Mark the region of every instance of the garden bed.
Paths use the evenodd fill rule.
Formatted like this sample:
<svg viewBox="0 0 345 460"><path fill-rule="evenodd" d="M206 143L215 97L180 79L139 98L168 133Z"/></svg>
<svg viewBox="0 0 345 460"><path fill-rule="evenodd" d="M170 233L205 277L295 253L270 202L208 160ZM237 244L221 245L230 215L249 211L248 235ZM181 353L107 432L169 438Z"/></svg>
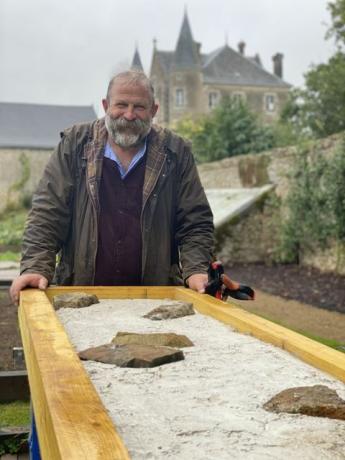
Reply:
<svg viewBox="0 0 345 460"><path fill-rule="evenodd" d="M228 459L231 451L231 458L277 458L281 459L300 458L327 458L332 444L332 459L342 459L345 445L343 438L344 422L299 415L273 414L262 409L263 404L280 391L291 387L321 384L334 388L345 398L344 385L309 366L282 350L247 335L237 333L229 327L201 314L165 321L152 321L142 317L151 309L169 301L146 299L132 300L103 300L98 304L82 309L61 309L57 313L77 351L107 343L120 331L143 332L172 332L185 335L194 342L194 347L183 348L185 360L155 368L143 369L120 368L112 365L89 361L84 364L89 375L129 451L131 458L137 460L145 458Z"/></svg>
<svg viewBox="0 0 345 460"><path fill-rule="evenodd" d="M110 395L115 413L114 420L133 458L143 458L142 452L161 458L210 458L210 451L220 458L229 458L229 452L234 452L234 459L252 453L258 458L268 455L281 458L316 458L332 449L332 459L342 458L344 446L343 437L343 422L302 416L269 414L260 407L269 397L289 385L324 383L338 390L340 396L344 397L344 387L340 382L305 364L283 351L265 344L249 336L233 332L230 328L202 315L196 315L189 318L200 319L201 323L184 325L187 334L196 344L187 352L185 361L150 369L116 369L116 375L107 376L104 365L91 363L90 377L101 367L94 383L101 390L101 398ZM26 358L41 447L48 459L75 458L128 458L126 449L109 419L67 338L65 330L53 311L46 295L51 299L55 294L80 290L80 288L51 288L45 293L34 290L26 291L21 296L20 321L25 351L30 350ZM87 288L83 291L96 293L101 299L117 298L126 299L170 298L192 301L197 310L287 350L345 381L345 356L340 353L242 310L206 296L181 288ZM127 305L121 310L135 316L122 322L120 314L105 304L71 312L80 318L73 327L73 317L68 319L65 328L76 332L83 329L83 315L95 308L100 308L92 318L84 343L74 344L78 347L109 342L110 328L112 337L119 327L128 331L138 318L138 312ZM97 318L107 311L108 321L103 317L99 324ZM175 411L180 424L176 427L174 417ZM147 437L138 431L138 423ZM197 416L193 408L194 403L198 406ZM154 438L157 430L161 443ZM173 419L169 418L169 407L173 414ZM264 361L270 357L271 363Z"/></svg>

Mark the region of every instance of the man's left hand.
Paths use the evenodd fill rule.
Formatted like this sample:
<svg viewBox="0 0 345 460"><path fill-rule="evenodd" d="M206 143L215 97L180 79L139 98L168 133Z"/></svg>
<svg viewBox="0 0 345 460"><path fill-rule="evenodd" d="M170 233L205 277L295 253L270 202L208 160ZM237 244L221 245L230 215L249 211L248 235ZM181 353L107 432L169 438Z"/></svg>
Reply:
<svg viewBox="0 0 345 460"><path fill-rule="evenodd" d="M206 274L192 274L187 280L187 284L191 289L200 293L205 293L205 288L208 282L208 275Z"/></svg>

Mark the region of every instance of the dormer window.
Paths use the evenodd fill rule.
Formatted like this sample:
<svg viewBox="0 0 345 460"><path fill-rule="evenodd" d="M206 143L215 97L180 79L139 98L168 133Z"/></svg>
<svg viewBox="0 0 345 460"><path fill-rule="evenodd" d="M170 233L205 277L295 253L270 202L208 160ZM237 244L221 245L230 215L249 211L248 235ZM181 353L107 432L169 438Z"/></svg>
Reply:
<svg viewBox="0 0 345 460"><path fill-rule="evenodd" d="M184 89L180 88L177 88L175 92L175 106L178 107L184 107L185 105L185 100Z"/></svg>

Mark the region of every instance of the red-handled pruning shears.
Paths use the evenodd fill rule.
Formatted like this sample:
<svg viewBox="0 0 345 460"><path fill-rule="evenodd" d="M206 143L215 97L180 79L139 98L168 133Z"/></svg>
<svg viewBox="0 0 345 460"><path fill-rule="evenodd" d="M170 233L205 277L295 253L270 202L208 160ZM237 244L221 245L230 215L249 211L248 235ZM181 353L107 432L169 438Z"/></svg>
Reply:
<svg viewBox="0 0 345 460"><path fill-rule="evenodd" d="M254 290L248 286L243 285L237 282L232 280L224 273L224 269L220 261L214 261L216 262L211 262L208 271L209 280L207 285L205 289L205 293L213 296L217 298L222 300L226 300L230 296L236 299L243 300L254 300L255 296Z"/></svg>

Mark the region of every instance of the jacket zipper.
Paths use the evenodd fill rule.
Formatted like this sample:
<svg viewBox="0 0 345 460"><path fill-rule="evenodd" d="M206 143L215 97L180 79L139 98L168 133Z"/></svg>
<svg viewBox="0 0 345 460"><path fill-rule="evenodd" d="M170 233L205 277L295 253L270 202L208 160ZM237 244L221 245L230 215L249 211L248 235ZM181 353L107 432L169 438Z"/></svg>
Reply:
<svg viewBox="0 0 345 460"><path fill-rule="evenodd" d="M95 237L94 248L95 248L93 256L92 275L92 285L94 285L96 266L96 260L98 248L98 217L96 208L91 190L95 187L94 183L90 184L89 185L90 192L90 196L94 217Z"/></svg>

